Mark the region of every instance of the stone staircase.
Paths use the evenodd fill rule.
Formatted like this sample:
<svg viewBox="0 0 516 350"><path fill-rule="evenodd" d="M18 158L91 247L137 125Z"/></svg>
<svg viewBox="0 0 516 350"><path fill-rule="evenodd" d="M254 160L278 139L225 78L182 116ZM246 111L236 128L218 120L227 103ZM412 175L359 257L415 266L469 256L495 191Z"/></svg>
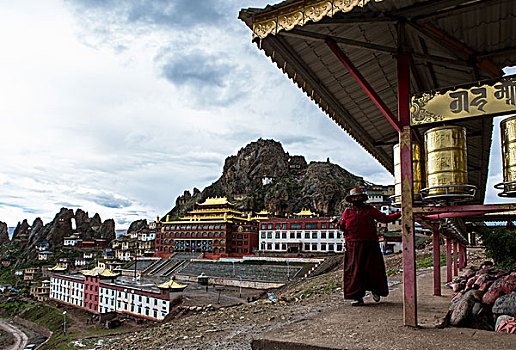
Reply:
<svg viewBox="0 0 516 350"><path fill-rule="evenodd" d="M297 276L304 267L296 265L292 266L267 264L256 264L236 263L214 262L192 261L187 265L177 272L181 274L197 276L203 273L207 276L211 277L228 278L241 278L247 280L279 282L284 282L303 276Z"/></svg>

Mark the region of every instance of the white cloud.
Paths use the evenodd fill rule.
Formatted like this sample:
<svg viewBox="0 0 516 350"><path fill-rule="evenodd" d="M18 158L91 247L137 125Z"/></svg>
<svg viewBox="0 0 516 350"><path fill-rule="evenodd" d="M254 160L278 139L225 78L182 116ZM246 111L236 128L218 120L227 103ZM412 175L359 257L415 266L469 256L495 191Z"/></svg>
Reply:
<svg viewBox="0 0 516 350"><path fill-rule="evenodd" d="M21 0L0 4L0 31L4 33L0 58L1 131L0 219L12 226L24 218L31 220L40 215L46 223L62 206L79 207L92 213L98 212L103 219L113 217L121 227L141 217L152 219L168 211L185 189L202 188L220 177L225 157L260 137L280 140L288 153L305 155L308 160L323 160L327 157L354 173L374 182L392 183L392 177L327 117L251 43L251 32L236 18L241 7L264 7L268 1L234 0L221 2L163 1L54 1Z"/></svg>

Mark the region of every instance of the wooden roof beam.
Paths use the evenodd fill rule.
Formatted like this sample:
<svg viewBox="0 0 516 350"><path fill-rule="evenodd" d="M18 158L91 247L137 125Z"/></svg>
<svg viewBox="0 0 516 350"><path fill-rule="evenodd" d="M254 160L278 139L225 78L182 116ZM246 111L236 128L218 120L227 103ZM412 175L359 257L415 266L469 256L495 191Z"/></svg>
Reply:
<svg viewBox="0 0 516 350"><path fill-rule="evenodd" d="M516 54L516 45L512 47L506 48L489 52L481 53L476 55L475 57L481 59L487 58L489 57L493 57L505 55Z"/></svg>
<svg viewBox="0 0 516 350"><path fill-rule="evenodd" d="M381 45L360 41L319 33L297 29L292 29L294 30L280 32L279 35L293 37L310 40L325 42L328 40L331 40L337 43L347 46L357 48L367 49L373 51L390 54L394 54L397 52L396 48L387 46Z"/></svg>
<svg viewBox="0 0 516 350"><path fill-rule="evenodd" d="M330 18L326 18L318 22L310 23L309 26L315 26L326 25L324 26L333 25L361 24L394 24L398 21L396 19L385 17L379 17L383 15L381 13L365 14L354 16L348 13L342 18L335 18L337 17Z"/></svg>
<svg viewBox="0 0 516 350"><path fill-rule="evenodd" d="M298 29L293 30L280 32L278 35L289 37L294 37L302 39L324 42L331 40L337 43L345 46L369 50L386 54L396 55L397 49L393 47L360 41L319 33ZM415 60L435 63L447 66L452 66L460 68L467 68L472 69L472 67L464 60L453 59L431 55L417 53L413 53L412 56Z"/></svg>
<svg viewBox="0 0 516 350"><path fill-rule="evenodd" d="M452 14L456 15L462 12L472 11L477 7L482 6L486 3L498 3L502 2L513 1L514 0L470 0L468 1L464 1L452 7L444 8L438 11L412 17L412 21L413 20L417 22L425 21L434 21Z"/></svg>
<svg viewBox="0 0 516 350"><path fill-rule="evenodd" d="M472 65L476 65L481 70L493 78L502 76L503 72L501 68L489 60L484 58L475 59L477 55L475 51L459 40L451 36L436 26L429 22L420 24L420 28L429 35L433 37L437 42L460 55L467 60L473 60Z"/></svg>
<svg viewBox="0 0 516 350"><path fill-rule="evenodd" d="M329 108L335 112L335 115L346 118L343 120L334 120L339 126L345 130L360 144L371 154L374 148L374 140L371 139L361 125L354 122L350 114L342 105L334 95L322 84L313 71L298 59L298 55L283 43L280 36L269 36L267 39L273 49L279 53L285 59L289 59L289 64L295 67L296 72L309 84L314 91L325 100ZM392 163L392 159L386 153L381 150L377 150L378 154L374 156L388 171L393 172ZM353 129L353 134L349 131ZM358 138L357 134L361 135Z"/></svg>
<svg viewBox="0 0 516 350"><path fill-rule="evenodd" d="M485 0L431 0L423 3L419 3L403 8L394 11L388 12L388 17L404 17L408 18L421 17L427 15L434 15L441 12L453 10L459 6L465 4L470 5Z"/></svg>
<svg viewBox="0 0 516 350"><path fill-rule="evenodd" d="M468 62L461 60L454 59L431 55L416 53L412 54L413 59L420 61L428 62L444 66L453 66L459 68L465 68L471 71L473 68Z"/></svg>
<svg viewBox="0 0 516 350"><path fill-rule="evenodd" d="M364 90L371 99L377 106L397 132L401 134L401 128L397 119L389 108L372 87L344 53L340 48L336 42L331 40L327 40L326 43L339 60L346 68Z"/></svg>

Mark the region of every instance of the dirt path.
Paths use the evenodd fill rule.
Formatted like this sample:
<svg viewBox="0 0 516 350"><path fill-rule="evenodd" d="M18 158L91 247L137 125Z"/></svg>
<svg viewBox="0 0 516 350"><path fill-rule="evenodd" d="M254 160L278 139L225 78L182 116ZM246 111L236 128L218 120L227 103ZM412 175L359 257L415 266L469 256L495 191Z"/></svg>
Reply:
<svg viewBox="0 0 516 350"><path fill-rule="evenodd" d="M28 342L28 337L25 333L15 326L11 324L6 320L4 319L0 319L0 328L13 335L15 342L13 345L5 349L6 350L23 350L26 346Z"/></svg>
<svg viewBox="0 0 516 350"><path fill-rule="evenodd" d="M370 298L366 298L367 307L355 308L342 298L342 290L335 284L340 281L341 270L278 292L279 296L290 296L293 301L276 303L258 302L220 310L201 313L129 335L112 345L111 349L122 350L181 349L185 350L204 349L222 349L231 350L250 349L254 340L253 349L385 349L465 349L476 350L516 348L516 336L472 329L456 328L439 329L435 328L447 312L452 291L443 285L443 297L432 297L432 269L419 270L418 293L419 329L404 327L402 315L402 286L399 275L390 278L391 294L376 305Z"/></svg>
<svg viewBox="0 0 516 350"><path fill-rule="evenodd" d="M440 349L445 350L467 349L472 350L503 349L516 349L516 337L511 334L502 334L490 331L464 328L450 328L440 329L436 328L446 314L453 292L443 285L442 296L433 296L433 269L418 270L418 328L403 327L403 293L401 284L378 304L369 299L364 307L351 307L347 301L337 301L333 310L323 313L260 335L253 340L252 350L287 349L386 349L409 350L413 349L426 350ZM444 275L444 267L441 274Z"/></svg>

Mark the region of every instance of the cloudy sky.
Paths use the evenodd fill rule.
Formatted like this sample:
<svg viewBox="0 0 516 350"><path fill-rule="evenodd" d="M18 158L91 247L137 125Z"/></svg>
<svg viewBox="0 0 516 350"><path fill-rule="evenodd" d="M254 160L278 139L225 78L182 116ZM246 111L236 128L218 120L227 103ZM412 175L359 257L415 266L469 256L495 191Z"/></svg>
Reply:
<svg viewBox="0 0 516 350"><path fill-rule="evenodd" d="M315 107L251 42L251 32L236 18L241 7L265 7L269 1L241 0L208 1L174 0L66 0L0 0L0 28L2 47L0 58L0 131L0 220L13 227L20 219L40 217L47 223L61 207L81 208L92 213L98 212L103 219L114 217L119 229L140 218L153 219L169 210L180 193L195 186L201 189L220 177L224 158L259 137L279 140L290 154L302 154L309 160L324 160L328 157L350 171L376 183L390 184L394 180L383 168ZM494 183L500 179L499 142L496 136L493 146L494 162L490 182ZM498 199L492 190L488 197L491 202Z"/></svg>

